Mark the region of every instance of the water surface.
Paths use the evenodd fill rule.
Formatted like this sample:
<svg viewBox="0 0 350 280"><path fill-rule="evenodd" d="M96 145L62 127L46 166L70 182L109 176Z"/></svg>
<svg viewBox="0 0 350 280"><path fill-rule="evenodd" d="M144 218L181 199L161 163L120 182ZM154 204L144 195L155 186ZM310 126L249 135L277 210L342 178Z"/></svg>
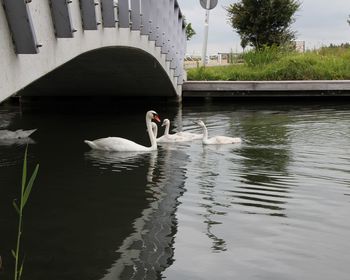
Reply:
<svg viewBox="0 0 350 280"><path fill-rule="evenodd" d="M342 104L234 104L230 102L201 102L184 104L181 108L172 104L149 101L140 106L80 106L41 106L30 104L22 106L8 104L0 106L0 129L39 128L29 142L29 164L31 169L39 161L40 171L25 212L23 247L26 256L24 279L66 279L267 279L348 279L350 256L350 171L350 106ZM91 151L82 140L110 136L121 136L149 146L144 120L145 111L154 109L164 118L171 119L173 131L184 130L200 131L192 122L201 118L207 125L210 135L225 135L243 138L242 144L218 146L203 146L200 141L178 144L161 144L156 152L119 154ZM9 252L15 245L17 219L11 201L18 196L25 141L2 141L0 145L0 251L3 261L0 279L11 279L13 262Z"/></svg>

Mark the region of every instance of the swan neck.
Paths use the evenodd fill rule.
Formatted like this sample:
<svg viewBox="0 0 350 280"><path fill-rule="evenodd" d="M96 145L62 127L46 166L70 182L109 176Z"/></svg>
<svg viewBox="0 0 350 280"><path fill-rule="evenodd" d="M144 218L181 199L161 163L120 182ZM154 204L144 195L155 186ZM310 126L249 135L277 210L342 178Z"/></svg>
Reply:
<svg viewBox="0 0 350 280"><path fill-rule="evenodd" d="M166 125L164 133L164 135L168 135L169 134L170 124L171 123L167 122Z"/></svg>
<svg viewBox="0 0 350 280"><path fill-rule="evenodd" d="M151 144L151 149L153 149L157 147L156 138L153 132L151 121L151 119L146 116L146 122L147 130Z"/></svg>
<svg viewBox="0 0 350 280"><path fill-rule="evenodd" d="M156 138L157 138L158 132L158 127L159 126L155 125L152 127L154 128L153 133L155 137Z"/></svg>
<svg viewBox="0 0 350 280"><path fill-rule="evenodd" d="M203 128L203 140L207 140L208 138L208 131L206 126L204 124L202 128Z"/></svg>

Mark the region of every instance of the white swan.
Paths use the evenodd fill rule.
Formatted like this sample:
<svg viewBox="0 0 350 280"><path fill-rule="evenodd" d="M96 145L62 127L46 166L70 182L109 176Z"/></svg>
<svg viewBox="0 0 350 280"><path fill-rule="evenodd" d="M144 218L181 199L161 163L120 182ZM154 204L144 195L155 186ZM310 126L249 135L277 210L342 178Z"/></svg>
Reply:
<svg viewBox="0 0 350 280"><path fill-rule="evenodd" d="M201 139L203 138L203 134L199 134L185 131L180 131L182 132L178 132L170 135L175 135L186 138L190 140L194 140ZM166 126L164 134L169 134L170 124L170 120L168 119L164 119L163 122L162 126Z"/></svg>
<svg viewBox="0 0 350 280"><path fill-rule="evenodd" d="M5 130L0 130L0 138L1 140L18 139L27 138L38 129L26 130L24 130L20 129L15 131Z"/></svg>
<svg viewBox="0 0 350 280"><path fill-rule="evenodd" d="M202 120L197 120L199 121L195 121L195 123L202 127L203 131L203 138L202 140L203 144L207 145L218 144L226 144L241 143L241 138L235 137L220 136L216 136L209 138L208 137L208 131L205 125Z"/></svg>
<svg viewBox="0 0 350 280"><path fill-rule="evenodd" d="M84 140L85 143L89 145L92 149L109 151L122 152L133 152L152 151L157 149L157 145L156 138L153 133L151 124L152 120L160 121L158 114L154 111L148 111L146 114L146 124L151 144L150 147L143 146L127 139L122 138L118 137L110 137L97 139L92 141Z"/></svg>
<svg viewBox="0 0 350 280"><path fill-rule="evenodd" d="M162 125L162 126L166 126L165 127L164 135L158 138L157 137L157 142L180 142L191 141L197 139L202 139L203 137L203 135L202 134L198 134L187 132L181 132L170 134L169 135L170 123L169 119L164 119Z"/></svg>

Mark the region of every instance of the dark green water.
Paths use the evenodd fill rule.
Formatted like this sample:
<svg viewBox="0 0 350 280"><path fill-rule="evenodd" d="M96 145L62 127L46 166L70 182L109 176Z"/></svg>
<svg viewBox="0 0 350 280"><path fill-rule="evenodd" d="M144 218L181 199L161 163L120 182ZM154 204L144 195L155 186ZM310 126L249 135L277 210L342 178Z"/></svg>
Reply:
<svg viewBox="0 0 350 280"><path fill-rule="evenodd" d="M181 109L173 104L145 101L135 106L129 103L68 104L28 104L21 106L7 104L0 106L0 129L39 128L29 143L29 164L31 169L40 162L40 171L25 212L23 250L26 256L23 280L134 279L315 279L349 279L350 266L350 104L317 104L257 104L222 102L184 103ZM191 121L201 118L207 125L210 135L224 135L241 137L244 141L240 145L212 147L205 147L198 141L182 144L159 145L158 151L144 154L93 153L82 140L110 136L121 136L149 146L143 117L148 109L156 110L162 118L170 118L174 131L181 129L199 131ZM25 147L22 142L2 142L0 144L0 253L3 263L0 279L11 279L14 264L9 251L15 247L17 217L12 207L12 200L18 196L21 178L22 160Z"/></svg>

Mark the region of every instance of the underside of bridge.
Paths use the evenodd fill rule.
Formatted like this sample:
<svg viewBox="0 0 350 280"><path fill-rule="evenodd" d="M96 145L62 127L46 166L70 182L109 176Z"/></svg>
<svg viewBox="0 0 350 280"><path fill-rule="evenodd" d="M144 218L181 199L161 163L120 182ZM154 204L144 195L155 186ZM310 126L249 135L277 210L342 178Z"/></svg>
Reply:
<svg viewBox="0 0 350 280"><path fill-rule="evenodd" d="M165 71L158 61L145 51L136 48L124 47L107 47L85 53L75 58L29 85L18 93L22 96L127 96L164 96L175 97L176 93L174 87Z"/></svg>

